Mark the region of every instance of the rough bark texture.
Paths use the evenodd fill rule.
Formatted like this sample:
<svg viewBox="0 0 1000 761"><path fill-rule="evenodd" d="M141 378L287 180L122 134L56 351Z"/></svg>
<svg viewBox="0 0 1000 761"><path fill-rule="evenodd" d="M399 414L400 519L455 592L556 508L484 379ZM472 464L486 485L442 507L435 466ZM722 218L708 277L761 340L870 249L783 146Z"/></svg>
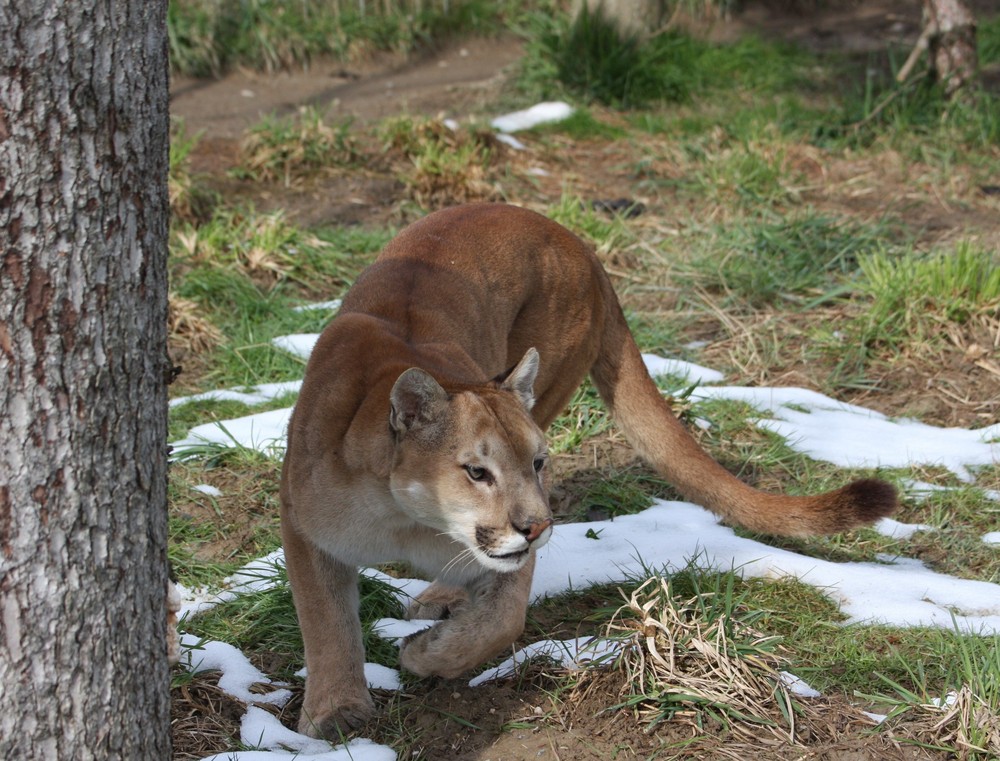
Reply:
<svg viewBox="0 0 1000 761"><path fill-rule="evenodd" d="M169 757L169 676L165 653L166 589L166 279L168 123L166 0L4 0L0 5L0 759L153 759Z"/></svg>
<svg viewBox="0 0 1000 761"><path fill-rule="evenodd" d="M940 81L944 83L946 93L950 96L976 77L978 65L975 18L962 0L924 0L925 22L929 31L928 46L932 70Z"/></svg>
<svg viewBox="0 0 1000 761"><path fill-rule="evenodd" d="M620 32L627 36L645 37L658 31L667 20L668 12L666 0L575 0L575 13L579 12L584 4L591 13L602 13L604 17L615 22Z"/></svg>

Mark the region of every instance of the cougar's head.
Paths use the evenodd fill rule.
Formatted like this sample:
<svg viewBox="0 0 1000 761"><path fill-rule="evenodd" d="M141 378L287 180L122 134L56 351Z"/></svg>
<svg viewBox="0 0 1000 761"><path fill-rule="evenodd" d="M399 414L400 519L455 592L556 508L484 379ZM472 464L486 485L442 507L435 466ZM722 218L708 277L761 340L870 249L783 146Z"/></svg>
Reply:
<svg viewBox="0 0 1000 761"><path fill-rule="evenodd" d="M544 435L529 414L534 399L532 389L538 368L538 353L532 348L502 382L449 393L426 372L410 368L399 377L391 393L390 425L395 436L395 455L389 484L397 504L413 519L438 530L464 545L472 558L491 570L508 573L524 566L532 549L542 546L550 537L552 521L548 503L547 451Z"/></svg>

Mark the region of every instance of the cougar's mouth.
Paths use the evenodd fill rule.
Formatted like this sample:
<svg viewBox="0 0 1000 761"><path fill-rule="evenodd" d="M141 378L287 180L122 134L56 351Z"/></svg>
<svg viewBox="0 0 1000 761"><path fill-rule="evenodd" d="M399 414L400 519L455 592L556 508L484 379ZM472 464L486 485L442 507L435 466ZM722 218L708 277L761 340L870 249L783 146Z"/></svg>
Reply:
<svg viewBox="0 0 1000 761"><path fill-rule="evenodd" d="M500 554L487 551L485 552L490 558L503 561L518 560L528 555L530 548L530 546L522 550Z"/></svg>

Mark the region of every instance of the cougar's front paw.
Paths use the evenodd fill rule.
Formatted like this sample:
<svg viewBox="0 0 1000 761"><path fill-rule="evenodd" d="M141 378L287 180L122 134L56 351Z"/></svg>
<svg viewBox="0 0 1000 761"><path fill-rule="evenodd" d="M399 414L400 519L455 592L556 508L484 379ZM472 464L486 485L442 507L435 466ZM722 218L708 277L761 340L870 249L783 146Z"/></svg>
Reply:
<svg viewBox="0 0 1000 761"><path fill-rule="evenodd" d="M414 599L407 608L406 617L411 620L443 620L456 615L470 602L467 592L459 587L452 587L434 583Z"/></svg>
<svg viewBox="0 0 1000 761"><path fill-rule="evenodd" d="M400 662L401 666L412 673L422 677L435 676L447 678L456 678L466 670L466 666L459 660L454 659L456 654L447 652L446 623L440 623L434 626L406 637L401 645Z"/></svg>
<svg viewBox="0 0 1000 761"><path fill-rule="evenodd" d="M405 638L401 646L400 661L401 667L421 677L435 676L449 679L460 677L492 656L496 652L484 650L472 632L457 619L449 619Z"/></svg>
<svg viewBox="0 0 1000 761"><path fill-rule="evenodd" d="M298 726L298 731L310 737L326 739L335 742L341 742L343 737L349 732L362 726L376 714L376 708L370 696L366 694L363 699L351 700L334 707L329 707L325 710L313 710L303 707Z"/></svg>

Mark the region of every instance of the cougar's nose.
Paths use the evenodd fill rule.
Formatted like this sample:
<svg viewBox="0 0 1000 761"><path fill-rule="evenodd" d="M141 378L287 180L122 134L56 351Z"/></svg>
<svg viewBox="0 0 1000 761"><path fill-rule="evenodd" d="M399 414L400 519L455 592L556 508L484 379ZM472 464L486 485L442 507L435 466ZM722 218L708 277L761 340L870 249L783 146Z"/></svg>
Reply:
<svg viewBox="0 0 1000 761"><path fill-rule="evenodd" d="M529 523L527 527L515 527L527 540L530 543L538 539L544 531L553 525L553 518L547 518L541 521Z"/></svg>

